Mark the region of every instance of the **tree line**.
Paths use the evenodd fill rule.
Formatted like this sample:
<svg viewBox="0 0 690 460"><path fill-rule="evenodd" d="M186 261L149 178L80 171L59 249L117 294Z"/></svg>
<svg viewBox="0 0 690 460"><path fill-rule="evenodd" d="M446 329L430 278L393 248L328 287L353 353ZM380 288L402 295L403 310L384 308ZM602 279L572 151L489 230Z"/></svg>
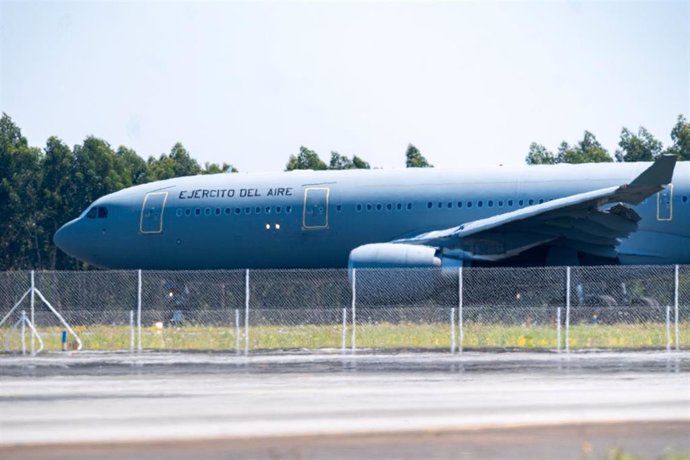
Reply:
<svg viewBox="0 0 690 460"><path fill-rule="evenodd" d="M114 148L105 140L92 136L71 148L56 136L50 137L43 148L29 146L20 129L7 114L3 113L0 123L0 271L26 268L67 270L88 268L82 263L59 251L52 242L52 236L66 222L76 217L97 198L130 186L182 176L231 172L237 172L236 168L228 164L205 163L202 167L190 154L181 143L176 143L169 152L146 160L130 148L123 146ZM337 169L370 168L368 163L356 155L351 158L332 151L330 163L326 165L315 152L305 147L300 147L299 153L289 157L286 169ZM430 166L416 148L410 144L407 155L407 166Z"/></svg>
<svg viewBox="0 0 690 460"><path fill-rule="evenodd" d="M50 137L43 148L29 146L20 129L7 114L3 113L0 123L0 270L25 269L83 269L88 267L58 250L52 242L52 236L65 222L76 217L92 202L102 196L127 187L164 179L192 175L237 172L236 168L228 164L205 163L202 167L190 154L181 143L176 143L169 152L143 159L136 151L124 146L114 148L105 140L92 136L71 148L56 136ZM635 134L624 127L615 157L619 161L648 161L663 153L672 153L684 160L690 158L690 124L680 115L671 133L673 145L666 149L643 127ZM526 159L529 164L578 163L614 160L590 132L586 131L583 139L571 147L564 141L555 155L540 144L532 143ZM297 154L289 156L285 170L304 169L324 170L371 169L370 164L357 155L347 156L332 150L328 164L315 151L301 145ZM405 153L405 167L433 167L415 145L409 144Z"/></svg>
<svg viewBox="0 0 690 460"><path fill-rule="evenodd" d="M679 115L675 124L671 131L671 137L673 144L667 148L644 127L639 127L636 133L626 127L622 127L617 148L612 156L601 145L590 131L585 131L582 139L572 146L563 140L555 154L539 143L531 143L526 159L527 164L589 163L594 162L626 162L651 161L663 154L669 154L676 155L679 160L690 160L690 125L683 115Z"/></svg>

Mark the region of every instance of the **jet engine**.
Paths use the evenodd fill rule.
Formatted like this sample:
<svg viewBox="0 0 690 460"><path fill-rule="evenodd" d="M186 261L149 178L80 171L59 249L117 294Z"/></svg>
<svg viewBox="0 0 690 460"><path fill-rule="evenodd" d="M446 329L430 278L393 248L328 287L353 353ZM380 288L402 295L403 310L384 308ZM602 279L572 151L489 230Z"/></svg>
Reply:
<svg viewBox="0 0 690 460"><path fill-rule="evenodd" d="M457 271L453 277L446 277L440 267L447 261L439 257L439 250L433 247L421 245L386 243L362 245L351 251L348 264L351 282L355 282L357 299L358 303L374 305L404 305L428 298L436 294L447 285L451 285L457 277ZM459 266L460 261L454 261L454 266Z"/></svg>

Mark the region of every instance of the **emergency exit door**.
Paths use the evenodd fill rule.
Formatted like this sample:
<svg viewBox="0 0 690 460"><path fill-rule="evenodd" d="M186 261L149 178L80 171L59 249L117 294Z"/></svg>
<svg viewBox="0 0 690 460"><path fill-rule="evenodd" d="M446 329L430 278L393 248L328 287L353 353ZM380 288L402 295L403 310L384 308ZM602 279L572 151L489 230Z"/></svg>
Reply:
<svg viewBox="0 0 690 460"><path fill-rule="evenodd" d="M304 194L303 228L311 230L320 229L326 229L328 226L329 188L306 188Z"/></svg>
<svg viewBox="0 0 690 460"><path fill-rule="evenodd" d="M142 204L142 207L140 219L140 233L151 234L162 233L163 229L163 216L168 194L167 192L154 192L146 195Z"/></svg>
<svg viewBox="0 0 690 460"><path fill-rule="evenodd" d="M663 189L657 193L657 221L672 221L672 213L673 185L669 184Z"/></svg>

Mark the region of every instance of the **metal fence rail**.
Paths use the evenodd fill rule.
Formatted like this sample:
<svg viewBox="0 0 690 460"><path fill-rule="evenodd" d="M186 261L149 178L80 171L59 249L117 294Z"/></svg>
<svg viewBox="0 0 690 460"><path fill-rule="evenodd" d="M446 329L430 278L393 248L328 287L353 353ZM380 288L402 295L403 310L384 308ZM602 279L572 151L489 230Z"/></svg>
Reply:
<svg viewBox="0 0 690 460"><path fill-rule="evenodd" d="M470 349L539 349L560 351L602 349L666 349L670 351L690 347L690 266L599 266L577 267L415 269L174 271L0 272L0 341L7 352L49 350L222 350L240 353L286 350L315 350L347 353L369 350L447 350L454 353Z"/></svg>

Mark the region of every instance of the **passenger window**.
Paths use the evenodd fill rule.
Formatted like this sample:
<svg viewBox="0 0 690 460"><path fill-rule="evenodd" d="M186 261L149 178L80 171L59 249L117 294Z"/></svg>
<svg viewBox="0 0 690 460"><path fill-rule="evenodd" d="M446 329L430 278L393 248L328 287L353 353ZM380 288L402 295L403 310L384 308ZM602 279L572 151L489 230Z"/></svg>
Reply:
<svg viewBox="0 0 690 460"><path fill-rule="evenodd" d="M177 208L179 209L176 209L176 215L177 217L181 217L183 214L183 210L181 208Z"/></svg>
<svg viewBox="0 0 690 460"><path fill-rule="evenodd" d="M356 206L356 210L357 212L361 212L362 210L362 206L361 204L357 204Z"/></svg>
<svg viewBox="0 0 690 460"><path fill-rule="evenodd" d="M246 207L244 211L246 213L244 214L250 215L252 213L252 209L250 207Z"/></svg>
<svg viewBox="0 0 690 460"><path fill-rule="evenodd" d="M397 203L397 210L402 210L402 203Z"/></svg>
<svg viewBox="0 0 690 460"><path fill-rule="evenodd" d="M408 203L407 205L407 209L410 210L411 210L413 206L412 203Z"/></svg>
<svg viewBox="0 0 690 460"><path fill-rule="evenodd" d="M191 216L192 211L191 208L186 208L185 211L185 216Z"/></svg>
<svg viewBox="0 0 690 460"><path fill-rule="evenodd" d="M472 203L473 202L469 201L467 203L467 208L471 208L472 207Z"/></svg>
<svg viewBox="0 0 690 460"><path fill-rule="evenodd" d="M534 204L534 200L532 199L531 199L528 201L529 205L533 205Z"/></svg>
<svg viewBox="0 0 690 460"><path fill-rule="evenodd" d="M265 212L266 214L270 214L271 212L271 208L270 206L266 206L265 208Z"/></svg>
<svg viewBox="0 0 690 460"><path fill-rule="evenodd" d="M432 202L428 202L427 208L428 207L430 210L433 206Z"/></svg>
<svg viewBox="0 0 690 460"><path fill-rule="evenodd" d="M682 201L683 203L687 203L688 201L688 196L682 196Z"/></svg>
<svg viewBox="0 0 690 460"><path fill-rule="evenodd" d="M523 206L524 202L524 200L519 200L518 203L519 206Z"/></svg>
<svg viewBox="0 0 690 460"><path fill-rule="evenodd" d="M508 200L508 206L511 207L513 206L513 200Z"/></svg>
<svg viewBox="0 0 690 460"><path fill-rule="evenodd" d="M489 208L490 207L493 207L493 201L491 200L489 200L487 204Z"/></svg>
<svg viewBox="0 0 690 460"><path fill-rule="evenodd" d="M443 203L439 202L438 203L438 207L440 210L443 206Z"/></svg>
<svg viewBox="0 0 690 460"><path fill-rule="evenodd" d="M237 216L238 215L241 213L241 209L239 208L235 208L234 212Z"/></svg>
<svg viewBox="0 0 690 460"><path fill-rule="evenodd" d="M286 213L289 213L287 214L291 213L292 209L293 208L289 205L287 206L286 207Z"/></svg>
<svg viewBox="0 0 690 460"><path fill-rule="evenodd" d="M457 202L457 206L458 208L462 208L463 207L463 203L461 202Z"/></svg>
<svg viewBox="0 0 690 460"><path fill-rule="evenodd" d="M206 216L210 216L211 214L211 208L205 208L205 211L204 212Z"/></svg>
<svg viewBox="0 0 690 460"><path fill-rule="evenodd" d="M478 201L477 205L478 207L482 207L483 205L483 201L479 200L481 201Z"/></svg>
<svg viewBox="0 0 690 460"><path fill-rule="evenodd" d="M366 206L366 210L369 211L373 210L372 209L372 205L371 204L367 204Z"/></svg>
<svg viewBox="0 0 690 460"><path fill-rule="evenodd" d="M195 210L195 214L196 216L200 216L201 214L201 210L200 208L196 208Z"/></svg>
<svg viewBox="0 0 690 460"><path fill-rule="evenodd" d="M97 217L97 213L98 213L97 207L93 207L87 212L86 217L92 219Z"/></svg>
<svg viewBox="0 0 690 460"><path fill-rule="evenodd" d="M390 203L388 203L387 206L386 205L388 211L392 210L392 204ZM339 208L338 210L340 210Z"/></svg>
<svg viewBox="0 0 690 460"><path fill-rule="evenodd" d="M500 200L498 202L498 207L503 207L503 202L504 201Z"/></svg>
<svg viewBox="0 0 690 460"><path fill-rule="evenodd" d="M380 211L382 210L382 203L381 205L380 203L376 205L377 210Z"/></svg>
<svg viewBox="0 0 690 460"><path fill-rule="evenodd" d="M229 208L225 208L225 215L230 215L231 213L231 209Z"/></svg>
<svg viewBox="0 0 690 460"><path fill-rule="evenodd" d="M261 214L261 207L258 207L258 205L255 209L255 213L257 214Z"/></svg>
<svg viewBox="0 0 690 460"><path fill-rule="evenodd" d="M336 209L339 213L342 209L342 206L341 205L337 205L336 208Z"/></svg>
<svg viewBox="0 0 690 460"><path fill-rule="evenodd" d="M221 208L216 208L215 211L215 215L218 216L220 215L222 211L221 212Z"/></svg>
<svg viewBox="0 0 690 460"><path fill-rule="evenodd" d="M447 204L447 208L450 208L448 209L452 208L452 202L448 202Z"/></svg>

